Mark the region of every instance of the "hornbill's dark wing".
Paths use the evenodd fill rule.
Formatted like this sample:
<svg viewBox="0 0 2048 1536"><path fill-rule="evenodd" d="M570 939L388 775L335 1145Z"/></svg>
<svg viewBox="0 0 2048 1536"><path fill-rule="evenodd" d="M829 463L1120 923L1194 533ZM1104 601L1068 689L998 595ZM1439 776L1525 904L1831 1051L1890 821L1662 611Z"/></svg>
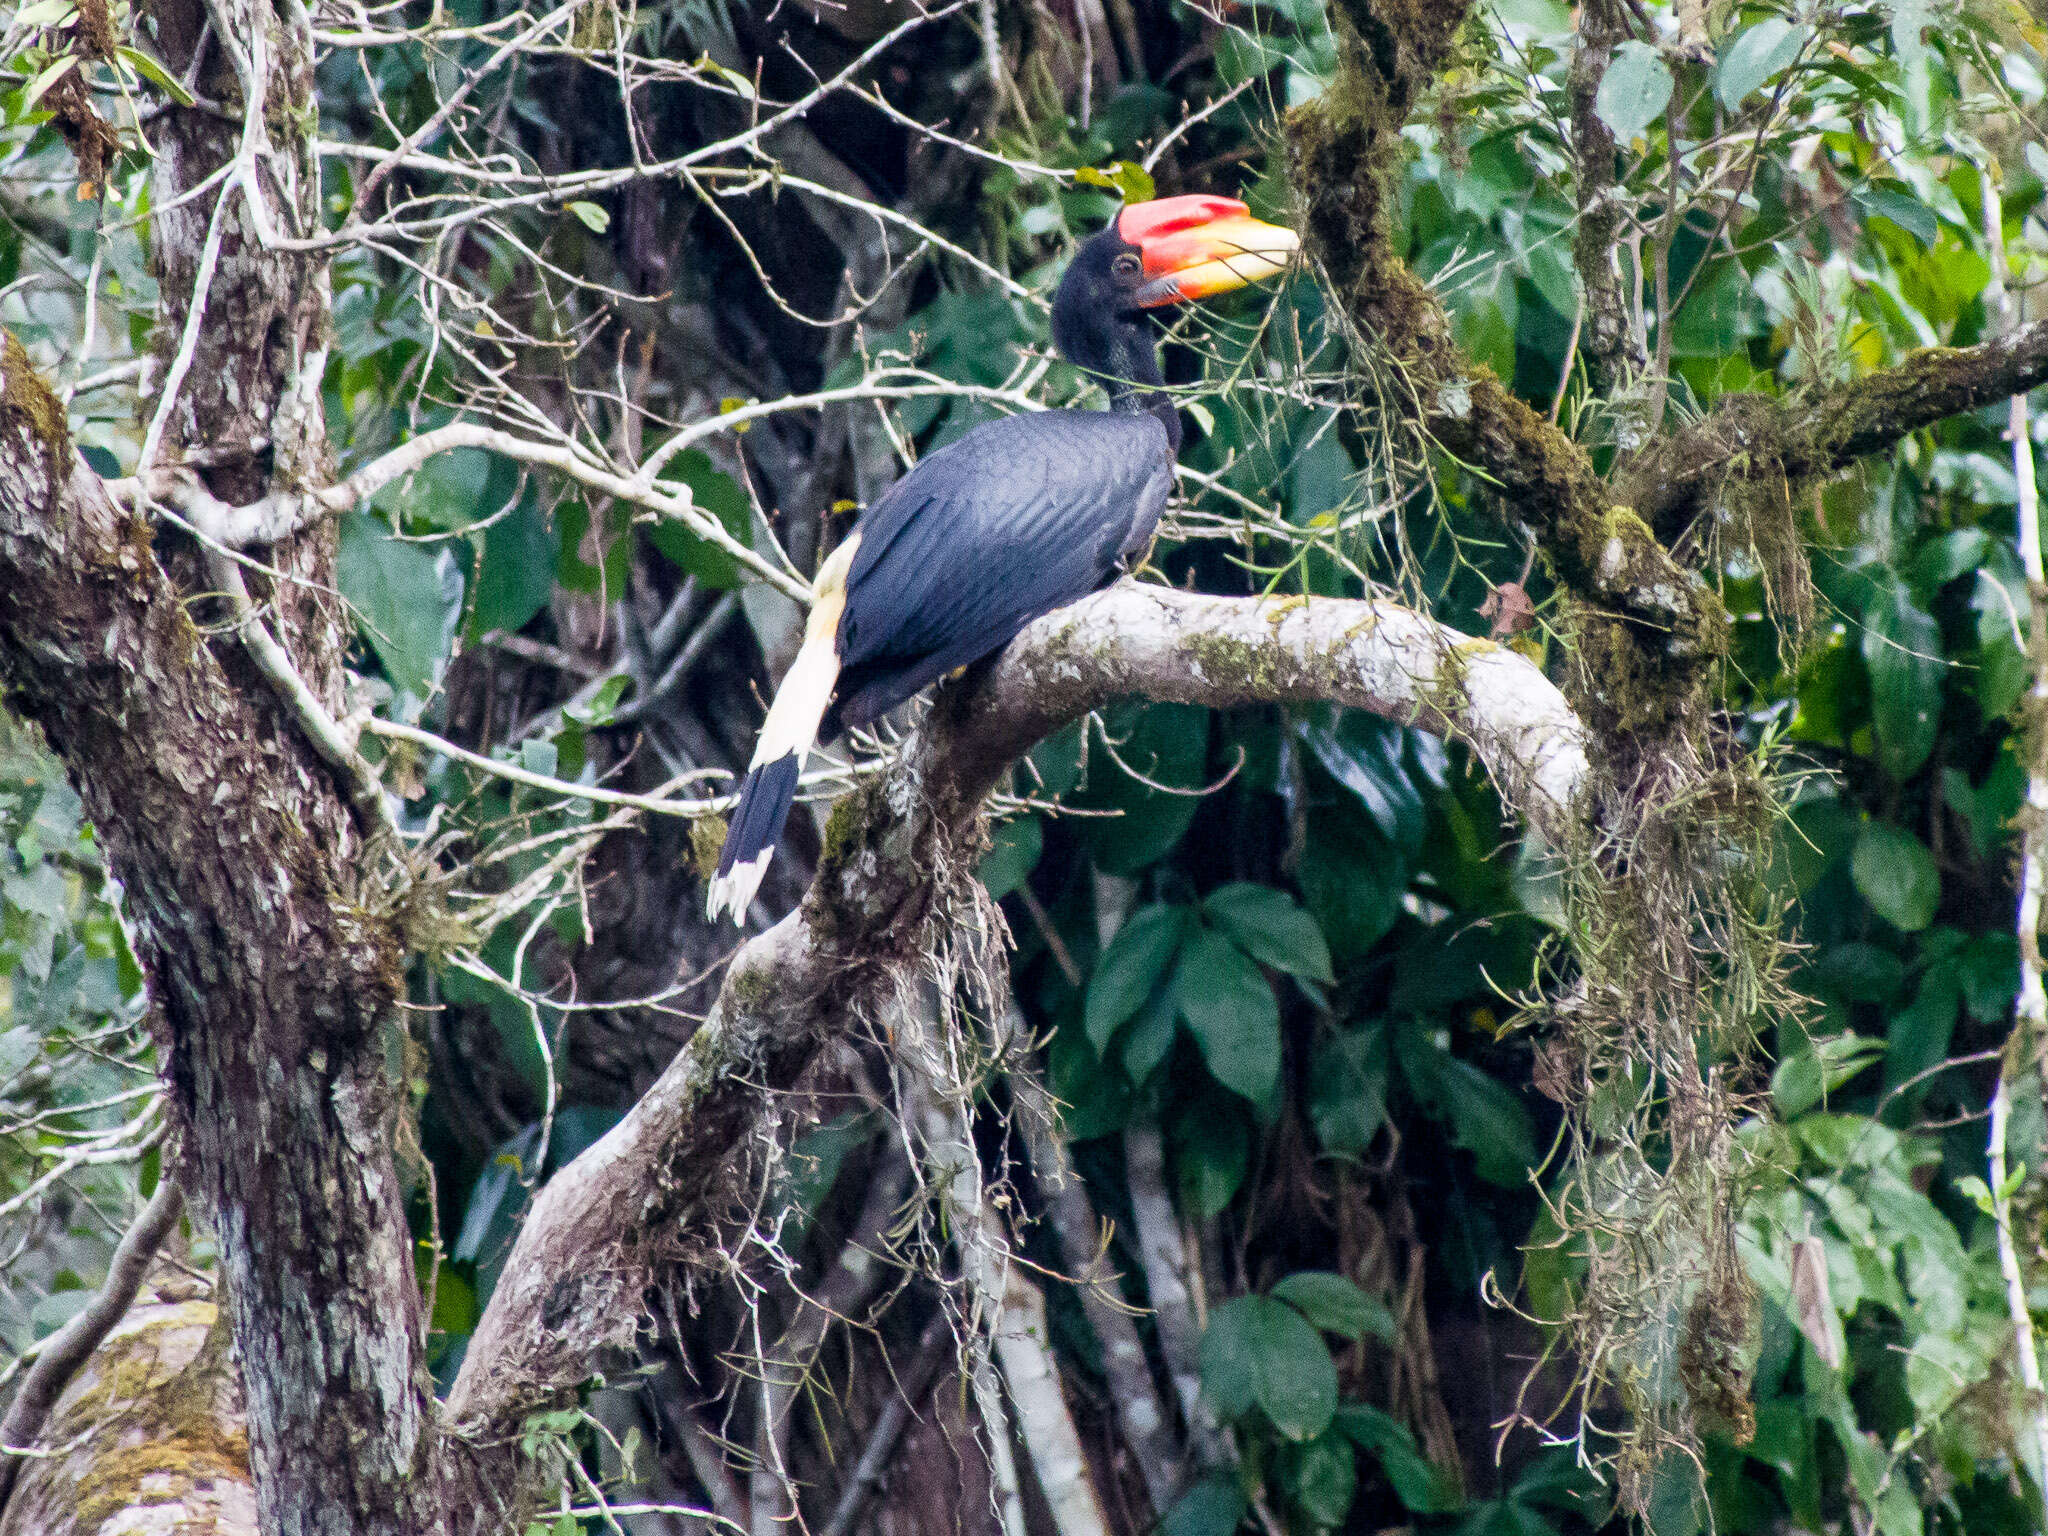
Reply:
<svg viewBox="0 0 2048 1536"><path fill-rule="evenodd" d="M860 543L846 577L846 603L837 633L842 669L828 730L869 723L936 679L1001 647L1035 617L1097 590L1151 535L1171 489L1172 456L1164 426L1150 413L1060 411L1017 416L988 424L927 457L871 507L856 530Z"/></svg>

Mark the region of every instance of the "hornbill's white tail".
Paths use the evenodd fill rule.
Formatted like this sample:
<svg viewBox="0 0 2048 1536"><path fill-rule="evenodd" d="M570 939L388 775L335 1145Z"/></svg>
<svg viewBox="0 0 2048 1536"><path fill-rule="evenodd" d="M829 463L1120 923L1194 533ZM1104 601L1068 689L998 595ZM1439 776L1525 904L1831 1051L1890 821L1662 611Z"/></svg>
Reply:
<svg viewBox="0 0 2048 1536"><path fill-rule="evenodd" d="M845 579L860 540L857 535L844 541L822 565L815 585L816 595L799 653L775 695L729 823L716 874L707 887L706 916L714 922L727 913L740 926L770 863L793 802L802 765L813 746L839 677L838 629L846 598Z"/></svg>

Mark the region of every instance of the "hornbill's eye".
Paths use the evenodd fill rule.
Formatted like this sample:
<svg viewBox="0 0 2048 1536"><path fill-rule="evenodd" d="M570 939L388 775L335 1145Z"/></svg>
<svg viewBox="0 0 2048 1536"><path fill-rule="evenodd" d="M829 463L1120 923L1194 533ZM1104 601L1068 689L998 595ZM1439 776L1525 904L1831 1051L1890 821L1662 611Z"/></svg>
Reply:
<svg viewBox="0 0 2048 1536"><path fill-rule="evenodd" d="M1113 270L1118 276L1129 277L1137 275L1141 269L1141 263L1138 256L1128 253L1117 255L1113 262Z"/></svg>

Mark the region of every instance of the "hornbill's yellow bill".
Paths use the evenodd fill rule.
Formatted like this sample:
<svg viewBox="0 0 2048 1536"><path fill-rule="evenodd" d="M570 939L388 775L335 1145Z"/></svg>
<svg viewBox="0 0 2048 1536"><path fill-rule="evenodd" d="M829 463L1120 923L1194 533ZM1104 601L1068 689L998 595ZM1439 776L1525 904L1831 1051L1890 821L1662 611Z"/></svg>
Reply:
<svg viewBox="0 0 2048 1536"><path fill-rule="evenodd" d="M1064 355L1106 385L1108 411L1060 410L1014 416L982 425L926 457L876 501L820 568L803 644L768 713L707 894L707 915L743 921L774 852L796 790L801 763L818 739L872 722L929 684L998 650L1035 618L1109 584L1148 546L1170 491L1182 427L1159 370L1151 309L1233 290L1284 271L1300 245L1294 231L1252 219L1243 203L1221 197L1183 196L1132 205L1080 248L1063 278L1052 309L1053 342Z"/></svg>

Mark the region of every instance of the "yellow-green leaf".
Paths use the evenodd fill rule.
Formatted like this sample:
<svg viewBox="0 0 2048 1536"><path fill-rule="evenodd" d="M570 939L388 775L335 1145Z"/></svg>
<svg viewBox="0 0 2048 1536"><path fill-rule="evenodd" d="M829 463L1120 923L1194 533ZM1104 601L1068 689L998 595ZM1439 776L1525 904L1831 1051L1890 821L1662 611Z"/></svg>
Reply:
<svg viewBox="0 0 2048 1536"><path fill-rule="evenodd" d="M49 66L37 75L24 94L20 110L24 116L32 110L41 97L62 80L79 62L77 55L67 55Z"/></svg>
<svg viewBox="0 0 2048 1536"><path fill-rule="evenodd" d="M16 23L24 29L54 28L66 25L76 17L75 7L70 0L39 0L17 12Z"/></svg>
<svg viewBox="0 0 2048 1536"><path fill-rule="evenodd" d="M118 58L160 89L181 107L189 107L195 104L195 97L163 65L145 52L129 46L122 46L117 51Z"/></svg>

